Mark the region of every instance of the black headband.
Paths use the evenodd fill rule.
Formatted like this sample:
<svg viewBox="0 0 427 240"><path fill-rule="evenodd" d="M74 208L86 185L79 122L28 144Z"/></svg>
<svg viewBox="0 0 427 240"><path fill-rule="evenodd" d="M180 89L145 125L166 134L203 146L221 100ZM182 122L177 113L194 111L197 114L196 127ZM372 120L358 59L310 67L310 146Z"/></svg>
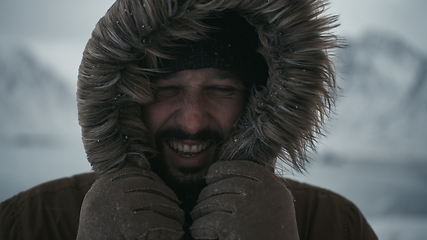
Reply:
<svg viewBox="0 0 427 240"><path fill-rule="evenodd" d="M228 13L208 19L203 22L215 29L208 33L208 38L204 40L200 41L181 40L180 42L183 47L178 48L173 60L164 60L161 64L162 67L167 69L170 73L186 70L190 70L206 68L214 68L231 71L244 80L246 86L265 84L268 74L268 67L262 55L257 52L259 45L258 36L254 28L242 17L234 13Z"/></svg>

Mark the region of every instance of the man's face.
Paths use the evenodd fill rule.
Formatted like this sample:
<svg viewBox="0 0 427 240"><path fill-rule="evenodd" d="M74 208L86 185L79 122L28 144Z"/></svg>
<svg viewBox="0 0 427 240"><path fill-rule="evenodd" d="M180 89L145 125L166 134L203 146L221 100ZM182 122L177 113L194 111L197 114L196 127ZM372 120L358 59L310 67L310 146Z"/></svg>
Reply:
<svg viewBox="0 0 427 240"><path fill-rule="evenodd" d="M150 142L162 155L156 164L161 166L163 173L179 181L198 180L205 176L208 168L215 160L218 145L228 138L234 129L235 124L239 118L245 105L244 88L242 81L235 75L228 71L208 68L196 70L184 70L156 80L154 83L157 87L156 102L144 107L144 120L150 136Z"/></svg>

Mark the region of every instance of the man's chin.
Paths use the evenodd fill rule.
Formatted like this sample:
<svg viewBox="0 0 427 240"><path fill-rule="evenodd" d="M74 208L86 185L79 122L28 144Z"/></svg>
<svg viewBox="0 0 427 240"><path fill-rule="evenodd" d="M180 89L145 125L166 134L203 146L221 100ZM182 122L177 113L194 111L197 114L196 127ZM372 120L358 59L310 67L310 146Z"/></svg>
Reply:
<svg viewBox="0 0 427 240"><path fill-rule="evenodd" d="M178 173L166 172L160 173L159 175L165 182L176 194L183 204L181 206L186 212L190 212L195 205L197 201L199 195L202 189L207 186L205 179L205 173L197 172L192 172L196 169L180 169L183 171Z"/></svg>
<svg viewBox="0 0 427 240"><path fill-rule="evenodd" d="M204 175L201 173L204 173L204 167L202 166L175 166L174 170L175 174L173 173L171 174L185 177L187 176L190 177L200 175Z"/></svg>
<svg viewBox="0 0 427 240"><path fill-rule="evenodd" d="M185 185L190 184L197 182L205 181L206 171L201 167L180 167L178 168L168 169L167 173L161 175L165 175L162 178L170 184L173 185L177 184L181 185Z"/></svg>
<svg viewBox="0 0 427 240"><path fill-rule="evenodd" d="M196 183L205 182L205 178L207 170L200 166L169 166L159 159L150 162L153 171L170 187L183 185L190 185Z"/></svg>

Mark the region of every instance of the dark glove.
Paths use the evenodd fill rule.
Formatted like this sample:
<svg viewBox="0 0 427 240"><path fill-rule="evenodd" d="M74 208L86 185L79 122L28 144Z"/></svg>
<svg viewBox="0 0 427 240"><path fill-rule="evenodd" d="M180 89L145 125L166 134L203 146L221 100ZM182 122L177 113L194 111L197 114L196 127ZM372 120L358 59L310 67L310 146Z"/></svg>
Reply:
<svg viewBox="0 0 427 240"><path fill-rule="evenodd" d="M86 195L82 205L77 240L96 239L180 239L183 234L182 226L184 222L184 212L178 207L179 201L174 192L168 187L163 182L157 175L150 171L135 167L124 167L121 170L103 175L93 185Z"/></svg>
<svg viewBox="0 0 427 240"><path fill-rule="evenodd" d="M227 162L218 162L213 164L210 168L206 177L208 186L201 191L198 203L191 213L194 222L190 228L192 236L196 239L240 239L245 240L258 239L279 239L294 240L299 239L297 229L293 198L290 192L282 182L268 169L258 164L247 161L231 161Z"/></svg>

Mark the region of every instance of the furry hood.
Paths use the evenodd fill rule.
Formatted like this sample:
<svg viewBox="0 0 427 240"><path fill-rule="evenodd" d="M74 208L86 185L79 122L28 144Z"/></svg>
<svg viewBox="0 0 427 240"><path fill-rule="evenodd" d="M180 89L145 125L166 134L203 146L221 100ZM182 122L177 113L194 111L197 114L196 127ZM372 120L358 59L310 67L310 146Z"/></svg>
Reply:
<svg viewBox="0 0 427 240"><path fill-rule="evenodd" d="M334 98L336 86L331 57L332 50L339 46L337 39L330 31L335 27L336 17L323 15L327 2L319 0L118 0L114 4L97 24L85 49L79 71L77 96L78 100L79 122L82 128L82 138L89 161L95 171L105 172L131 162L145 168L149 167L147 159L156 152L148 145L147 130L142 122L141 105L148 104L153 101L153 86L149 79L162 70L158 68L159 59L170 59L167 50L176 45L176 41L181 39L196 40L202 39L208 28L200 22L214 11L234 10L246 19L257 30L261 47L260 51L268 65L269 76L266 85L252 91L245 110L237 125L232 137L226 142L221 150L218 160L245 159L272 166L279 160L299 171L306 159L306 151L314 146L316 136L321 134L324 119L328 114Z"/></svg>

